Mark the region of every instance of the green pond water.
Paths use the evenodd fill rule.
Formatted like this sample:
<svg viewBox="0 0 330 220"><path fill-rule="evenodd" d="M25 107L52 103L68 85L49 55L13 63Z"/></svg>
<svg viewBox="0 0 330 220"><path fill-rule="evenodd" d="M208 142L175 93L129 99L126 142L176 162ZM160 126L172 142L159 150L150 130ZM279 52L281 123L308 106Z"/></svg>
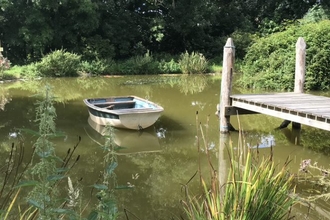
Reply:
<svg viewBox="0 0 330 220"><path fill-rule="evenodd" d="M142 132L115 129L114 134L115 143L120 147L117 157L118 166L115 170L117 185L133 187L115 191L116 204L121 215L118 219L126 219L124 211L133 219L179 219L182 214L180 200L184 199L182 185L188 182L198 169L199 159L197 149L196 124L201 127L206 138L206 146L211 153L211 159L215 167L222 163L220 170L225 171L228 160L228 156L219 151L219 121L215 114L216 106L219 102L220 79L213 76L124 76L126 77L94 78L75 78L45 79L34 81L5 83L0 85L0 155L1 167L6 160L12 142L17 142L16 134L20 128L37 129L35 121L35 102L40 99L36 94L44 89L46 85L50 85L56 98L55 106L57 114L56 126L58 130L64 132L65 136L52 140L56 145L57 156L64 157L69 149L75 145L80 135L81 141L75 152L75 156L80 155L80 159L69 174L74 183L82 178L80 182L83 187L83 201L87 203L91 199L87 209L92 210L97 202L95 194L91 193L92 185L96 183L104 169L103 161L105 153L99 145L104 143L105 139L100 133L99 127L90 121L87 109L82 100L86 98L115 96L120 95L133 95L148 99L164 107L164 112L154 126ZM245 144L251 148L258 146L261 155L268 155L272 146L274 157L279 163L284 163L287 158L291 158L290 168L294 172L298 172L302 160L309 159L326 168L330 167L329 156L301 147L308 145L317 148L321 146L326 147L330 142L329 133L308 127L304 125L300 134L291 131L291 126L282 130L273 130L281 124L281 119L263 115L244 115L237 117L232 117L231 121L234 127L243 129ZM312 204L314 209L309 215L307 219L330 219L330 209L328 201L318 200ZM25 155L31 153L34 139L26 134L25 149ZM207 157L201 153L202 173L209 173ZM303 206L295 208L296 216L305 217L309 209ZM199 180L195 177L190 181L189 185L192 191L199 185ZM238 144L238 132L233 132L230 136L234 146ZM307 196L306 186L298 186L298 191ZM232 93L243 93L234 88ZM63 186L64 195L67 187ZM203 148L205 143L199 143Z"/></svg>

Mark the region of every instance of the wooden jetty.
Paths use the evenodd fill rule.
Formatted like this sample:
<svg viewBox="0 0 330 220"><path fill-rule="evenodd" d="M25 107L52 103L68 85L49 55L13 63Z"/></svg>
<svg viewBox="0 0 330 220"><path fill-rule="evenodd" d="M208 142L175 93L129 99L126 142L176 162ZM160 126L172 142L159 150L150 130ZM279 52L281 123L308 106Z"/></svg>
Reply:
<svg viewBox="0 0 330 220"><path fill-rule="evenodd" d="M230 122L230 115L253 114L264 114L280 118L285 120L280 127L286 127L291 121L294 128L300 128L300 124L308 125L309 126L330 131L330 98L328 97L312 95L303 93L305 77L305 55L306 45L303 38L299 38L296 45L296 60L295 83L295 87L294 92L286 93L251 94L231 94L231 84L233 71L234 49L232 40L229 38L224 49L224 58L223 63L224 67L222 75L221 90L220 104L217 108L220 119L220 133L226 133L232 129Z"/></svg>

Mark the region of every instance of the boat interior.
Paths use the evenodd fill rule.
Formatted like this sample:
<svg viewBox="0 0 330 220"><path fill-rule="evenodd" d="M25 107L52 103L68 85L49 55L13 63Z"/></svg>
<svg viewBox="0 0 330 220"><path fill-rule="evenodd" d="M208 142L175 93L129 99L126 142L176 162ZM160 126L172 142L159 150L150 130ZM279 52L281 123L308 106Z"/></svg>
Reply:
<svg viewBox="0 0 330 220"><path fill-rule="evenodd" d="M122 109L126 109L135 108L135 106L136 102L134 101L118 101L120 102L116 101L118 102L107 102L95 104L95 106L102 108L111 109L111 110Z"/></svg>

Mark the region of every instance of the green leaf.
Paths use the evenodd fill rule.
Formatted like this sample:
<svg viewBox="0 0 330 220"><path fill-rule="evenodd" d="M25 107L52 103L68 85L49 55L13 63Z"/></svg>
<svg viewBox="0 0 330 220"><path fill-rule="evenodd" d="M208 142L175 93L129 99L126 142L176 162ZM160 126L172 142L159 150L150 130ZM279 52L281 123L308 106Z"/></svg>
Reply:
<svg viewBox="0 0 330 220"><path fill-rule="evenodd" d="M72 210L65 209L59 208L55 208L57 209L53 209L53 212L61 214L65 214L72 213Z"/></svg>
<svg viewBox="0 0 330 220"><path fill-rule="evenodd" d="M109 174L112 174L115 169L118 165L118 163L116 162L114 162L110 164L109 165L106 170L107 170L108 175Z"/></svg>
<svg viewBox="0 0 330 220"><path fill-rule="evenodd" d="M24 181L20 181L14 188L24 187L29 186L34 186L38 184L40 182L33 180L22 180Z"/></svg>
<svg viewBox="0 0 330 220"><path fill-rule="evenodd" d="M88 215L87 220L97 220L98 214L98 212L94 210Z"/></svg>
<svg viewBox="0 0 330 220"><path fill-rule="evenodd" d="M61 163L64 161L59 157L54 155L50 155L50 156L46 158L51 159L53 159Z"/></svg>
<svg viewBox="0 0 330 220"><path fill-rule="evenodd" d="M52 138L53 137L64 137L67 135L63 132L57 132L53 134L50 134L47 136Z"/></svg>
<svg viewBox="0 0 330 220"><path fill-rule="evenodd" d="M103 206L104 204L107 208L107 213L112 214L114 214L118 212L117 203L113 198L109 198L111 199L105 200L103 202Z"/></svg>
<svg viewBox="0 0 330 220"><path fill-rule="evenodd" d="M22 128L18 130L20 130L20 131L30 134L38 136L40 136L40 133L36 131L34 131L30 129L24 129Z"/></svg>
<svg viewBox="0 0 330 220"><path fill-rule="evenodd" d="M117 146L115 146L114 149L116 151L122 150L123 149L127 149L127 147Z"/></svg>
<svg viewBox="0 0 330 220"><path fill-rule="evenodd" d="M109 188L105 185L103 184L94 184L93 187L100 190L105 190Z"/></svg>
<svg viewBox="0 0 330 220"><path fill-rule="evenodd" d="M104 145L100 146L101 149L105 151L108 151L109 149L109 147L107 146L102 146Z"/></svg>
<svg viewBox="0 0 330 220"><path fill-rule="evenodd" d="M39 157L42 158L46 158L50 156L51 154L51 152L49 151L44 151L42 152L36 152Z"/></svg>
<svg viewBox="0 0 330 220"><path fill-rule="evenodd" d="M56 171L58 173L60 173L68 171L68 168L57 168Z"/></svg>
<svg viewBox="0 0 330 220"><path fill-rule="evenodd" d="M65 176L63 175L50 175L52 176L48 176L47 179L49 181L55 181L63 179Z"/></svg>
<svg viewBox="0 0 330 220"><path fill-rule="evenodd" d="M34 200L30 199L28 199L28 203L33 206L39 209L43 209L42 210L44 209L43 205Z"/></svg>
<svg viewBox="0 0 330 220"><path fill-rule="evenodd" d="M134 188L134 187L126 185L119 185L114 188L116 189L130 189Z"/></svg>

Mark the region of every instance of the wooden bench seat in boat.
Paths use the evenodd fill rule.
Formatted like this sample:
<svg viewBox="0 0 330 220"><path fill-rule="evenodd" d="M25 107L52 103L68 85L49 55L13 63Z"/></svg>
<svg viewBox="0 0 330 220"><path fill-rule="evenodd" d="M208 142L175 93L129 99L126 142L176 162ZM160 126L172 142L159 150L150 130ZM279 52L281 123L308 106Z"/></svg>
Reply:
<svg viewBox="0 0 330 220"><path fill-rule="evenodd" d="M115 113L118 114L136 113L141 112L141 113L146 112L150 112L150 111L155 109L152 108L134 108L130 109L115 109Z"/></svg>

